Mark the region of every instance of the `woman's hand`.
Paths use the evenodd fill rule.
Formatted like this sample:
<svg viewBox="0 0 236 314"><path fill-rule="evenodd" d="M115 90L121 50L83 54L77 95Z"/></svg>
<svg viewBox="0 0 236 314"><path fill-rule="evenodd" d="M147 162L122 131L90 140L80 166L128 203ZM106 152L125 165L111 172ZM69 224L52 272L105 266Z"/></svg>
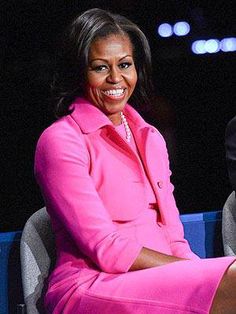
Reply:
<svg viewBox="0 0 236 314"><path fill-rule="evenodd" d="M165 254L149 249L144 247L128 271L132 271L144 269L153 267L160 266L174 262L179 261L186 260L188 259L182 258L181 258Z"/></svg>

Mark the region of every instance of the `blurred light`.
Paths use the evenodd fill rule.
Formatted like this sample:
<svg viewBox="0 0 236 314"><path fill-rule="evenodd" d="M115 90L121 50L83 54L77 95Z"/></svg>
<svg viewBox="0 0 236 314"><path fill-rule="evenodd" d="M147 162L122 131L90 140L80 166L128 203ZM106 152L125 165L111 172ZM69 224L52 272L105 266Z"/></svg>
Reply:
<svg viewBox="0 0 236 314"><path fill-rule="evenodd" d="M193 53L198 54L202 54L206 53L205 45L206 41L204 40L196 40L198 41L194 41L191 48L192 48Z"/></svg>
<svg viewBox="0 0 236 314"><path fill-rule="evenodd" d="M172 27L171 25L167 23L165 23L161 24L158 28L158 34L162 37L170 37L173 33Z"/></svg>
<svg viewBox="0 0 236 314"><path fill-rule="evenodd" d="M201 40L197 40L193 42L191 48L193 53L198 54L212 53L216 53L220 51L220 50L224 52L229 52L236 51L236 38L234 37L230 37L232 38L223 38L221 41L217 39Z"/></svg>
<svg viewBox="0 0 236 314"><path fill-rule="evenodd" d="M211 53L215 53L219 51L220 49L220 44L219 40L215 39L210 39L206 41L205 44L205 48L206 52Z"/></svg>
<svg viewBox="0 0 236 314"><path fill-rule="evenodd" d="M233 38L225 38L221 40L220 44L220 48L223 52L227 52L236 51L236 38L232 37Z"/></svg>
<svg viewBox="0 0 236 314"><path fill-rule="evenodd" d="M178 22L174 25L173 30L175 34L175 35L179 36L183 36L187 35L190 31L190 26L187 22L183 21L179 21L181 22Z"/></svg>

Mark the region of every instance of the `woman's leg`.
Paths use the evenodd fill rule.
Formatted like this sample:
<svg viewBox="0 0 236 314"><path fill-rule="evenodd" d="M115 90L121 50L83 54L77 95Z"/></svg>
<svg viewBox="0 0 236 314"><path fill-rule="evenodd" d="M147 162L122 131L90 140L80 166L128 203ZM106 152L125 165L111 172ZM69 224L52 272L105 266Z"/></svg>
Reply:
<svg viewBox="0 0 236 314"><path fill-rule="evenodd" d="M215 296L219 282L223 277L225 272L234 261L233 257L225 257L221 258L205 259L193 261L185 261L177 262L158 267L155 267L143 270L130 272L122 274L111 274L101 273L93 284L89 286L82 297L82 301L80 304L82 310L85 305L87 312L91 312L92 308L96 307L98 313L133 313L139 309L139 313L194 313L209 313L213 297ZM222 312L214 312L214 314L228 314L224 311ZM105 308L107 312L103 312Z"/></svg>
<svg viewBox="0 0 236 314"><path fill-rule="evenodd" d="M213 302L211 309L210 314L236 314L236 262L234 262L234 263L230 265L222 279L215 296Z"/></svg>

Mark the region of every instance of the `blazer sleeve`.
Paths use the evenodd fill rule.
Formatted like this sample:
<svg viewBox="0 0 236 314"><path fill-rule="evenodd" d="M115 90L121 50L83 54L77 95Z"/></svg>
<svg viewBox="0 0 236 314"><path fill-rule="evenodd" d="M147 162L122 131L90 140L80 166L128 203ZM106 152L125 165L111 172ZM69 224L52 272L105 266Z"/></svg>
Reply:
<svg viewBox="0 0 236 314"><path fill-rule="evenodd" d="M227 165L230 183L234 191L236 191L236 117L234 117L228 124L226 128L225 138L226 158Z"/></svg>
<svg viewBox="0 0 236 314"><path fill-rule="evenodd" d="M41 136L37 145L35 159L35 175L43 194L50 215L54 217L60 222L71 236L80 250L94 262L95 262L102 271L110 273L118 273L127 272L141 251L142 246L134 241L120 234L113 223L96 190L92 179L89 173L90 162L88 152L82 134L72 128L64 127L58 127L56 122L55 126L49 127Z"/></svg>

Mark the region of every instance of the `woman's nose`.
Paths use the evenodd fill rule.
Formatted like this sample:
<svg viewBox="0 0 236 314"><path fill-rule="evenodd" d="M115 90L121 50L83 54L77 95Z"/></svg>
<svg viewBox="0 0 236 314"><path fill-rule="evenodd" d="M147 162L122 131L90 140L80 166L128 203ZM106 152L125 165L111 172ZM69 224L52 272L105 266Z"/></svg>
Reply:
<svg viewBox="0 0 236 314"><path fill-rule="evenodd" d="M122 75L121 74L120 69L115 68L111 68L109 74L107 78L107 81L110 83L115 84L119 83L122 79Z"/></svg>

